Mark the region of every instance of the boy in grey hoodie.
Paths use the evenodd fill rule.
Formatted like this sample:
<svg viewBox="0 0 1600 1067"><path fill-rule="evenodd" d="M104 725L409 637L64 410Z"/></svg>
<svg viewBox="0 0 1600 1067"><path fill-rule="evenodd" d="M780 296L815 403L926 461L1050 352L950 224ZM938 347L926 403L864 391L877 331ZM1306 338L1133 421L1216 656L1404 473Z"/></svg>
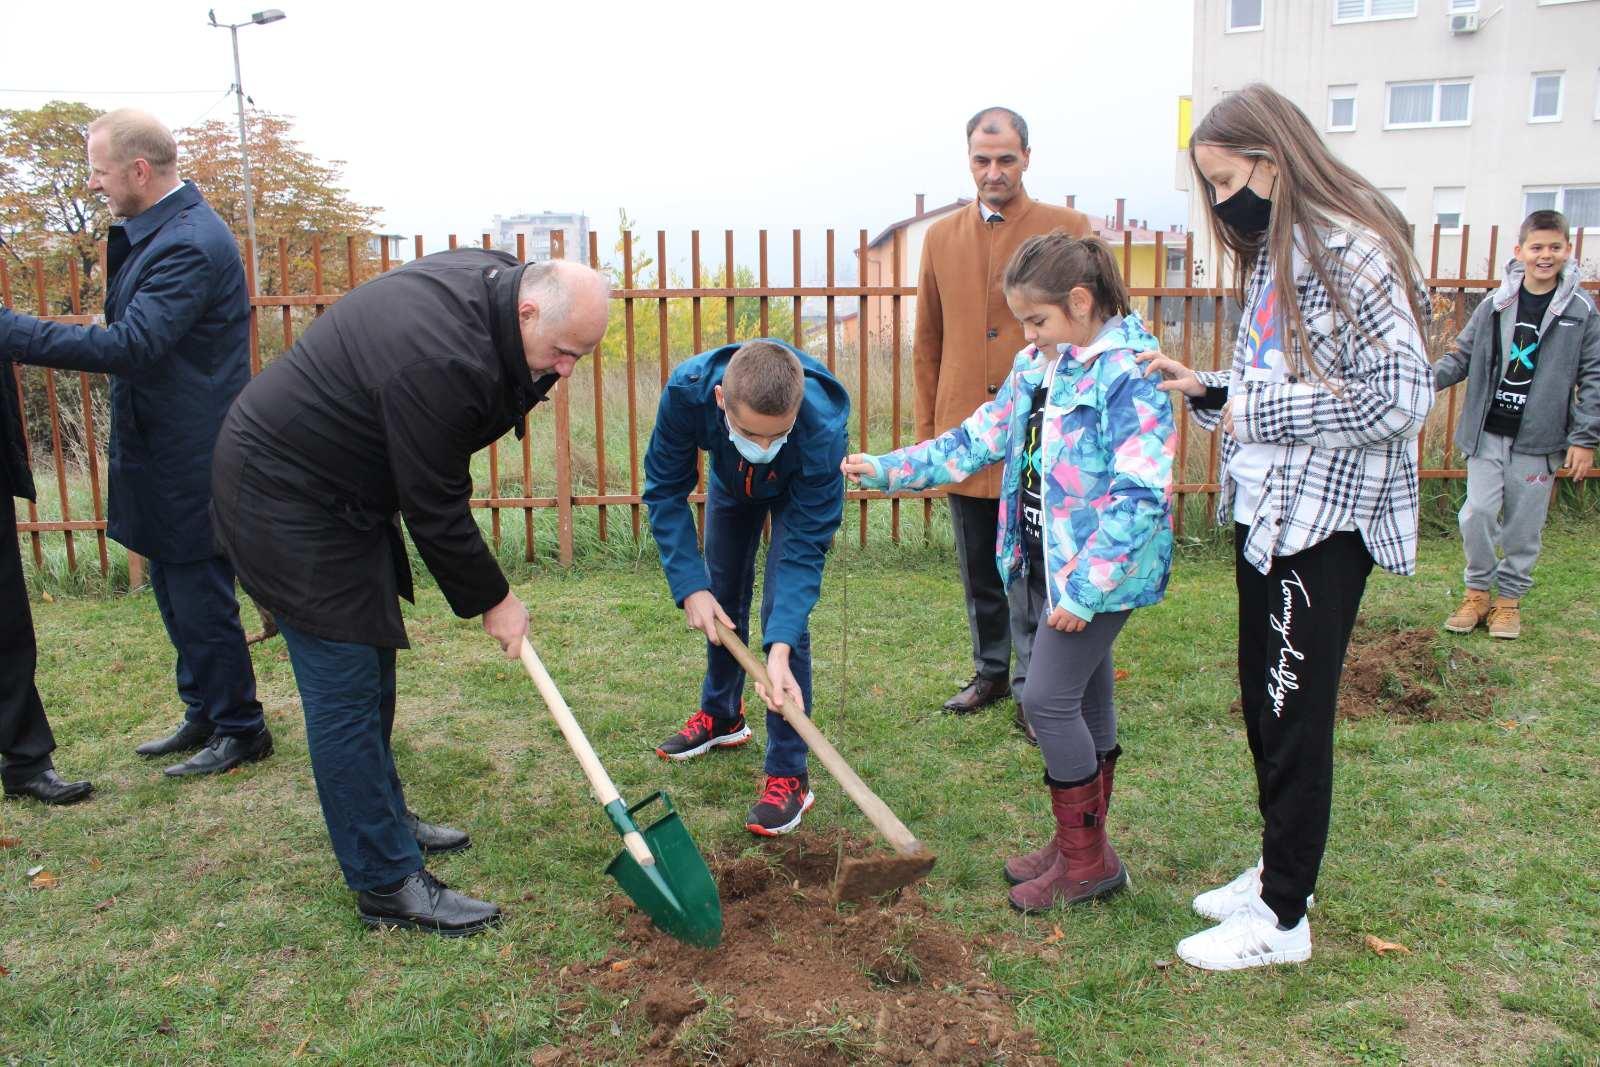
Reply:
<svg viewBox="0 0 1600 1067"><path fill-rule="evenodd" d="M1520 635L1520 600L1530 588L1556 472L1565 465L1575 480L1589 475L1600 434L1600 321L1592 295L1579 288L1579 264L1567 265L1571 251L1567 221L1559 212L1543 210L1531 213L1521 225L1518 243L1499 290L1479 305L1452 348L1435 365L1435 386L1441 391L1465 379L1469 383L1454 441L1467 458L1467 498L1458 516L1466 561L1464 599L1444 625L1452 632L1469 633L1484 624L1492 637L1514 639Z"/></svg>

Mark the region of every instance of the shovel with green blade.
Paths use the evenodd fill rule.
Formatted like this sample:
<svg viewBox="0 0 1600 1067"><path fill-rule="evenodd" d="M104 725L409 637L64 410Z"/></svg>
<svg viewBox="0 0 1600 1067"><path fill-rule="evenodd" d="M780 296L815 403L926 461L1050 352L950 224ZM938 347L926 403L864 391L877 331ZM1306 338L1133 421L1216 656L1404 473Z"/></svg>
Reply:
<svg viewBox="0 0 1600 1067"><path fill-rule="evenodd" d="M705 949L718 946L722 932L722 915L717 887L704 860L666 794L658 792L631 807L626 806L591 745L529 641L523 639L521 660L580 764L593 791L622 838L625 847L608 865L607 872L660 930L679 940ZM638 813L659 801L664 813L641 831L635 819Z"/></svg>

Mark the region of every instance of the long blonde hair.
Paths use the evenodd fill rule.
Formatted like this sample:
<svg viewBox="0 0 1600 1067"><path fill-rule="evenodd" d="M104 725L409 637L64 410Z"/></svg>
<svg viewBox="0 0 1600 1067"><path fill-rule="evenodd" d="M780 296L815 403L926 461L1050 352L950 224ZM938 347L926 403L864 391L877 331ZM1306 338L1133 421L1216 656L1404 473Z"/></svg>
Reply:
<svg viewBox="0 0 1600 1067"><path fill-rule="evenodd" d="M1411 246L1408 223L1385 194L1330 152L1304 113L1290 100L1264 83L1254 83L1221 99L1192 132L1189 155L1196 178L1208 195L1209 220L1214 241L1231 252L1241 295L1261 249L1268 251L1285 327L1296 344L1284 347L1295 373L1305 375L1299 352L1319 380L1326 378L1313 359L1306 326L1295 294L1294 245L1299 235L1311 267L1332 299L1334 314L1354 326L1369 343L1375 343L1355 317L1348 292L1333 284L1330 255L1317 238L1317 229L1353 226L1374 236L1401 283L1419 331L1425 329L1428 317L1419 285L1422 273ZM1194 149L1202 143L1255 160L1269 160L1277 166L1269 226L1263 234L1246 235L1217 216L1215 189L1200 170Z"/></svg>

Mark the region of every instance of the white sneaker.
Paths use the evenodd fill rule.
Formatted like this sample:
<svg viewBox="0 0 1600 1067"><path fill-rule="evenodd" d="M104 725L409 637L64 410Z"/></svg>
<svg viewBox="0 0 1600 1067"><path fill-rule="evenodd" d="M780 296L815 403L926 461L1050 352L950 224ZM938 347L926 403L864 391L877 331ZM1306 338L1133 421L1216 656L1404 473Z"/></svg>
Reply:
<svg viewBox="0 0 1600 1067"><path fill-rule="evenodd" d="M1259 859L1257 864L1246 870L1226 885L1197 895L1192 902L1193 910L1202 917L1217 921L1223 920L1253 899L1260 899L1263 860ZM1314 893L1307 898L1307 909L1314 905L1315 898Z"/></svg>
<svg viewBox="0 0 1600 1067"><path fill-rule="evenodd" d="M1184 939L1177 945L1177 954L1188 964L1206 970L1227 971L1305 961L1311 956L1311 940L1308 920L1304 917L1290 930L1279 930L1277 917L1258 895L1252 897L1215 927Z"/></svg>

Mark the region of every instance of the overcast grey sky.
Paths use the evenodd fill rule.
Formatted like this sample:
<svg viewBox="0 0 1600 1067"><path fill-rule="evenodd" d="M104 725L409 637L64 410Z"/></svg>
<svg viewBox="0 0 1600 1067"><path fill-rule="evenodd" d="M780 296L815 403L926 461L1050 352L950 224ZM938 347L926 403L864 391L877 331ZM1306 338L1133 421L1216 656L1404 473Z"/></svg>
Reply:
<svg viewBox="0 0 1600 1067"><path fill-rule="evenodd" d="M1164 224L1184 221L1185 201L1173 188L1176 99L1190 84L1192 5L1186 0L955 5L899 2L455 3L278 0L288 19L240 31L245 90L260 108L291 116L305 145L322 159L341 159L352 196L382 206L385 227L442 246L444 234L476 235L494 214L543 209L583 210L610 242L620 206L645 230L671 231L670 260L688 256L678 237L690 226L713 231L769 229L786 279L791 228L876 231L910 213L917 191L933 206L972 192L964 161L963 122L979 107L1000 103L1022 112L1032 128L1033 160L1025 182L1034 197L1055 200L1076 192L1080 208L1103 213L1126 195L1131 215ZM201 2L74 0L70 16L49 3L7 4L0 107L35 107L53 98L148 108L176 128L208 116L233 122L232 61L227 31L209 28ZM260 4L217 7L220 21L245 20ZM806 248L807 274L820 262L820 249Z"/></svg>

